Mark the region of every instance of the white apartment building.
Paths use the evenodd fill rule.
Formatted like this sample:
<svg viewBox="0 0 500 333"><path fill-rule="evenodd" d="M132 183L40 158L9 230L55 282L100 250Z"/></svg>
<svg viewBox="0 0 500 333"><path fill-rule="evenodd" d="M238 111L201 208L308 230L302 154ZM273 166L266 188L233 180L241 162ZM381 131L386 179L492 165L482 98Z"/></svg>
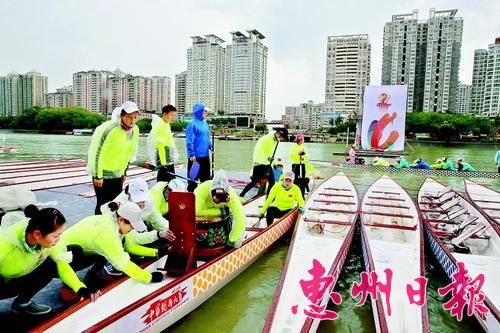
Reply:
<svg viewBox="0 0 500 333"><path fill-rule="evenodd" d="M186 109L186 83L187 71L184 71L180 73L175 75L175 105L179 115L183 115L188 111L191 109L189 108Z"/></svg>
<svg viewBox="0 0 500 333"><path fill-rule="evenodd" d="M456 105L456 113L465 114L470 114L471 112L471 95L472 85L469 85L460 83L459 86Z"/></svg>
<svg viewBox="0 0 500 333"><path fill-rule="evenodd" d="M496 39L494 44L490 44L488 48L488 59L486 69L484 93L483 108L481 115L485 117L494 118L500 116L500 37Z"/></svg>
<svg viewBox="0 0 500 333"><path fill-rule="evenodd" d="M151 79L151 94L152 92L151 101L151 111L160 113L164 105L171 104L171 81L170 77L164 76L152 76Z"/></svg>
<svg viewBox="0 0 500 333"><path fill-rule="evenodd" d="M186 99L186 110L190 110L195 103L202 102L216 114L224 110L224 62L225 50L223 46L224 40L212 34L209 35L192 37L192 45L187 51Z"/></svg>
<svg viewBox="0 0 500 333"><path fill-rule="evenodd" d="M329 120L326 116L326 108L325 103L315 103L310 99L307 103L302 103L298 106L287 106L285 110L285 114L282 118L283 123L288 125L291 129L310 130L316 130L325 127L330 127Z"/></svg>
<svg viewBox="0 0 500 333"><path fill-rule="evenodd" d="M463 18L455 17L458 10L447 10L437 11L431 8L428 21L418 21L418 11L414 10L411 14L392 15L392 22L385 23L384 32L382 80L382 85L404 84L408 85L408 111L443 112L454 112L456 108L456 101L458 90L458 77L463 25Z"/></svg>
<svg viewBox="0 0 500 333"><path fill-rule="evenodd" d="M473 73L472 78L471 103L471 112L479 117L482 113L483 109L484 96L486 77L486 70L488 62L488 51L484 49L478 49L474 51Z"/></svg>
<svg viewBox="0 0 500 333"><path fill-rule="evenodd" d="M57 92L44 94L44 107L56 108L69 107L74 106L73 91L71 86L67 86L56 90Z"/></svg>
<svg viewBox="0 0 500 333"><path fill-rule="evenodd" d="M7 116L15 116L20 114L26 109L35 106L43 107L44 103L43 95L47 93L48 85L48 78L40 74L38 71L33 70L25 74L18 74L13 72L4 77L0 77L0 115Z"/></svg>
<svg viewBox="0 0 500 333"><path fill-rule="evenodd" d="M357 35L329 36L327 46L326 78L325 91L325 104L324 113L335 114L339 114L345 117L352 115L357 115L361 114L363 107L363 101L364 87L370 84L370 57L371 49L367 34Z"/></svg>
<svg viewBox="0 0 500 333"><path fill-rule="evenodd" d="M80 106L90 111L105 114L111 113L113 109L109 109L108 98L108 78L114 76L113 72L102 70L100 71L94 70L82 71L73 74L73 84L74 100L75 106Z"/></svg>
<svg viewBox="0 0 500 333"><path fill-rule="evenodd" d="M252 123L265 121L265 113L266 84L267 64L267 58L268 48L260 42L265 38L258 30L247 30L248 36L239 31L231 32L232 36L232 43L227 46L225 52L225 75L224 98L224 115L233 116L238 118L237 125L242 126L246 119L247 127Z"/></svg>

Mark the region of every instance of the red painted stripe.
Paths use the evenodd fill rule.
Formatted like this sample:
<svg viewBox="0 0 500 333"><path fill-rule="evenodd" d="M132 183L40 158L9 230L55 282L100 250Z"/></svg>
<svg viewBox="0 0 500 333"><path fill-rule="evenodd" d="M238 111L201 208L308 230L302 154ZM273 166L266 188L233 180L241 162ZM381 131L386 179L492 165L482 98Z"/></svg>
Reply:
<svg viewBox="0 0 500 333"><path fill-rule="evenodd" d="M352 191L350 189L338 188L329 187L325 187L324 189L331 190L346 191L350 191L348 192Z"/></svg>
<svg viewBox="0 0 500 333"><path fill-rule="evenodd" d="M396 214L380 212L370 211L363 211L360 213L370 215L390 216L393 217L410 218L414 218L415 217L410 215L404 214Z"/></svg>
<svg viewBox="0 0 500 333"><path fill-rule="evenodd" d="M320 208L310 207L312 208L308 208L308 210L317 211L330 212L337 213L341 213L354 214L358 212L356 211L343 210L339 210L324 208Z"/></svg>
<svg viewBox="0 0 500 333"><path fill-rule="evenodd" d="M333 197L349 197L354 198L354 195L340 194L333 194L323 193L319 193L319 195Z"/></svg>
<svg viewBox="0 0 500 333"><path fill-rule="evenodd" d="M500 204L500 201L483 200L482 200L472 200L476 202L491 203L496 203Z"/></svg>
<svg viewBox="0 0 500 333"><path fill-rule="evenodd" d="M368 199L387 200L385 201L395 201L404 202L405 200L406 199L394 198L380 197L372 196L368 196Z"/></svg>
<svg viewBox="0 0 500 333"><path fill-rule="evenodd" d="M64 163L64 164L45 166L41 166L23 169L16 168L6 169L0 170L0 174L6 174L24 172L36 170L45 170L62 169L78 167L86 166L86 164L84 163Z"/></svg>
<svg viewBox="0 0 500 333"><path fill-rule="evenodd" d="M400 192L396 192L384 191L373 190L372 193L388 194L398 195L402 194Z"/></svg>
<svg viewBox="0 0 500 333"><path fill-rule="evenodd" d="M395 225L380 223L362 223L366 226L371 227L380 227L393 229L408 230L415 231L417 226L418 225L410 226L412 227L406 226Z"/></svg>
<svg viewBox="0 0 500 333"><path fill-rule="evenodd" d="M341 201L331 200L317 199L312 200L315 202L328 203L344 204L349 205L356 205L356 203L354 202L349 202Z"/></svg>
<svg viewBox="0 0 500 333"><path fill-rule="evenodd" d="M378 206L385 207L398 208L409 209L412 207L407 206L391 205L387 204L383 204L369 203L365 202L364 204L370 206Z"/></svg>

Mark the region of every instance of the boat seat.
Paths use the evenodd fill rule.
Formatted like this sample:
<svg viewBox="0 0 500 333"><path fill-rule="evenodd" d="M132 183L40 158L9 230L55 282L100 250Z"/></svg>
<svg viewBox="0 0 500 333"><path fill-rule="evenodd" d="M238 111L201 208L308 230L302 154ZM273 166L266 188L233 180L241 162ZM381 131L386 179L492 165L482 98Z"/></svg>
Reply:
<svg viewBox="0 0 500 333"><path fill-rule="evenodd" d="M464 242L466 240L477 234L487 227L484 224L480 223L475 225L471 228L463 232L457 237L456 237L451 240L451 244L455 246L459 246L459 244Z"/></svg>
<svg viewBox="0 0 500 333"><path fill-rule="evenodd" d="M422 197L428 200L422 200L421 199L420 204L433 205L441 205L447 201L457 196L455 192L451 191L452 192L447 192L445 193L441 196L425 196L425 195Z"/></svg>
<svg viewBox="0 0 500 333"><path fill-rule="evenodd" d="M448 211L453 207L460 204L461 201L460 198L456 197L446 202L441 205L441 209L444 211Z"/></svg>
<svg viewBox="0 0 500 333"><path fill-rule="evenodd" d="M456 233L458 234L462 232L466 227L472 224L476 224L474 222L479 219L478 218L477 216L470 216L469 218L461 223L460 224L455 230Z"/></svg>
<svg viewBox="0 0 500 333"><path fill-rule="evenodd" d="M463 214L469 214L468 210L464 207L460 207L460 208L451 212L447 214L448 219L452 220L458 217Z"/></svg>
<svg viewBox="0 0 500 333"><path fill-rule="evenodd" d="M450 188L446 188L445 190L437 192L436 194L430 193L424 193L423 198L432 199L440 199L445 195L450 193L454 195L454 191Z"/></svg>

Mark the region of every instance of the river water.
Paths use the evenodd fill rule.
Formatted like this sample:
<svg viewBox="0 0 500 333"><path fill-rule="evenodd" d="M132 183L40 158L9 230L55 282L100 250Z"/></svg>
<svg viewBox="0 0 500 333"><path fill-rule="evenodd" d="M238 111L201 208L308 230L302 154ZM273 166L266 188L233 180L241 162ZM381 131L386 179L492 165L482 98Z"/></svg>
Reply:
<svg viewBox="0 0 500 333"><path fill-rule="evenodd" d="M288 241L284 241L273 248L254 264L204 304L173 326L169 331L184 332L261 332L288 250ZM0 161L15 160L76 158L86 158L90 136L53 135L26 133L16 133L0 129L0 146L17 146L17 152L12 154L0 154ZM354 241L343 272L336 286L336 291L341 293L343 301L341 305L331 308L339 313L339 320L322 322L318 332L375 332L371 309L369 302L359 308L355 305L359 298L355 300L350 297L349 293L352 283L359 280L359 275L363 268L359 236ZM437 289L449 283L431 254L426 254L426 270L428 281L427 296L430 322L432 332L476 332L480 329L475 321L468 319L458 322L441 308L446 300L437 294ZM421 156L425 161L431 162L443 156L448 156L454 160L462 158L478 170L487 171L495 171L494 155L499 147L480 145L460 145L448 146L414 144L407 148L409 162ZM230 171L250 171L252 162L252 154L255 141L217 141L215 143L215 167ZM308 143L306 146L311 159L333 161L341 161L341 157L333 157L332 152L343 152L347 146L343 144ZM378 177L380 173L361 172L357 170L348 170L349 175L353 181L360 197ZM405 174L390 174L414 197L425 177ZM463 194L463 178L453 177L435 177L440 181ZM289 165L288 152L292 143L279 144L276 155ZM147 160L145 137L140 137L138 160L143 161ZM496 179L476 179L481 183L500 191L500 182ZM326 177L338 171L327 167L317 166L317 171ZM185 155L184 139L177 138L176 142L181 158Z"/></svg>

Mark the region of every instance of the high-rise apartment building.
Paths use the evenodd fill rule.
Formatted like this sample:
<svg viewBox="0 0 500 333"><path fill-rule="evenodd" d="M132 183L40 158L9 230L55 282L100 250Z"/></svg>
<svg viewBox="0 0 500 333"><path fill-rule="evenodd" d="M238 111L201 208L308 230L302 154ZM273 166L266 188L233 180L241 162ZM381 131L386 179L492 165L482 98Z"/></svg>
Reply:
<svg viewBox="0 0 500 333"><path fill-rule="evenodd" d="M92 70L90 71L82 71L73 74L73 82L74 102L76 106L82 107L90 111L105 114L109 113L113 110L108 108L108 78L113 76L113 73L109 71L102 71Z"/></svg>
<svg viewBox="0 0 500 333"><path fill-rule="evenodd" d="M232 43L227 46L225 52L225 77L224 100L224 115L236 116L243 119L238 121L238 126L242 126L245 118L248 126L252 123L251 118L255 121L263 121L265 117L266 82L267 64L267 56L268 50L266 46L262 44L261 40L265 38L261 33L256 30L247 30L248 36L239 31L231 32L232 36Z"/></svg>
<svg viewBox="0 0 500 333"><path fill-rule="evenodd" d="M364 87L370 84L370 57L371 49L368 34L358 35L329 36L327 46L326 78L325 91L325 107L321 109L326 113L339 114L343 116L357 115L361 114L363 107L363 99Z"/></svg>
<svg viewBox="0 0 500 333"><path fill-rule="evenodd" d="M216 114L224 111L224 70L225 50L223 46L224 40L212 34L209 35L192 37L192 45L187 51L186 99L186 110L190 110L193 105L198 102L202 102Z"/></svg>
<svg viewBox="0 0 500 333"><path fill-rule="evenodd" d="M283 123L287 125L292 129L307 130L316 130L320 128L326 127L330 127L330 120L324 115L326 114L325 107L325 103L315 103L310 99L307 103L302 103L298 106L287 106L285 110L285 114L282 118Z"/></svg>
<svg viewBox="0 0 500 333"><path fill-rule="evenodd" d="M488 51L484 49L479 49L474 51L473 75L472 76L471 103L471 112L476 115L480 116L483 110L484 94L485 85L486 77L486 71L488 60Z"/></svg>
<svg viewBox="0 0 500 333"><path fill-rule="evenodd" d="M462 18L456 17L457 10L447 10L437 11L431 8L428 21L418 21L418 11L414 10L411 14L392 15L392 22L386 23L384 30L383 53L382 84L387 85L408 85L408 111L443 112L452 112L456 110L456 101L458 90L458 80L463 24Z"/></svg>
<svg viewBox="0 0 500 333"><path fill-rule="evenodd" d="M69 107L74 106L73 93L72 86L68 86L55 90L57 92L44 94L44 107L56 108Z"/></svg>
<svg viewBox="0 0 500 333"><path fill-rule="evenodd" d="M488 59L486 69L483 108L481 115L485 117L495 118L500 116L500 37L497 37L494 44L490 44L488 48Z"/></svg>
<svg viewBox="0 0 500 333"><path fill-rule="evenodd" d="M462 84L460 83L459 85L456 104L456 113L467 114L471 113L471 93L472 85Z"/></svg>
<svg viewBox="0 0 500 333"><path fill-rule="evenodd" d="M179 115L183 115L188 111L191 109L189 108L186 109L186 83L187 71L184 71L180 73L175 75L175 104L176 108L178 111Z"/></svg>
<svg viewBox="0 0 500 333"><path fill-rule="evenodd" d="M43 107L43 95L47 93L48 82L48 78L33 70L25 74L21 74L11 73L0 79L0 115L9 116L15 116L21 113L26 109L35 106Z"/></svg>
<svg viewBox="0 0 500 333"><path fill-rule="evenodd" d="M164 76L152 76L151 79L151 94L152 92L151 101L151 111L158 112L156 113L161 113L162 108L166 105L171 103L171 81L170 77Z"/></svg>

